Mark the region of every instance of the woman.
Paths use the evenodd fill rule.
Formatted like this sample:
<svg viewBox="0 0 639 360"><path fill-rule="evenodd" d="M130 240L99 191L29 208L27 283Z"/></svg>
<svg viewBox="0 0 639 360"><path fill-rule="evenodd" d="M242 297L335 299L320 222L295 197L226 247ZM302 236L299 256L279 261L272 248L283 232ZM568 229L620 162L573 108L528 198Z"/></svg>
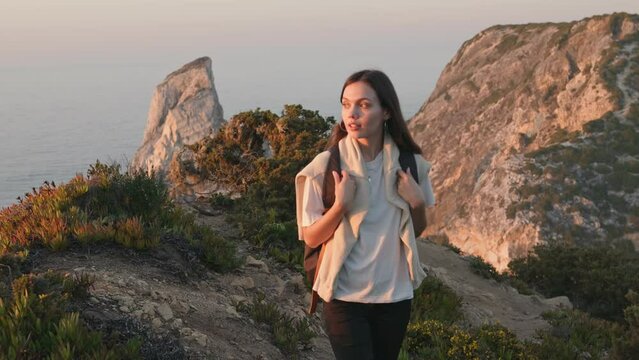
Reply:
<svg viewBox="0 0 639 360"><path fill-rule="evenodd" d="M390 80L383 72L376 70L363 70L353 74L345 81L340 98L342 105L342 121L333 131L327 147L338 145L340 155L341 173L332 172L335 183L335 201L329 209L324 209L321 191L330 152L322 152L296 176L297 218L300 239L313 248L324 244L323 259L318 269L313 288L323 301L323 321L336 359L397 359L409 319L413 292L419 286L426 275L420 263L414 234L421 234L426 226L425 208L436 204L428 174L431 164L421 156L421 150L410 136L401 112L397 95ZM415 181L409 170L402 171L398 159L401 150L415 153L419 184Z"/></svg>

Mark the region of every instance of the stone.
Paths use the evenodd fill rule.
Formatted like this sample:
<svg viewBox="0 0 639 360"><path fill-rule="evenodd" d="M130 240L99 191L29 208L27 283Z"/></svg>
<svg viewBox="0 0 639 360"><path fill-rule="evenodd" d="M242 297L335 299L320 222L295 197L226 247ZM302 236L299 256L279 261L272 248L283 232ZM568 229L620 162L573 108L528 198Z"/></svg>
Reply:
<svg viewBox="0 0 639 360"><path fill-rule="evenodd" d="M150 316L154 316L158 304L151 302L148 301L143 303L142 308L143 312Z"/></svg>
<svg viewBox="0 0 639 360"><path fill-rule="evenodd" d="M180 335L186 337L190 336L193 332L194 331L190 328L188 327L184 327L180 329L179 328Z"/></svg>
<svg viewBox="0 0 639 360"><path fill-rule="evenodd" d="M227 314L231 315L233 317L237 318L241 317L238 313L236 309L232 306L227 304L224 308Z"/></svg>
<svg viewBox="0 0 639 360"><path fill-rule="evenodd" d="M185 145L193 144L208 136L212 135L224 124L223 113L215 87L210 57L203 57L195 60L168 75L155 89L149 108L146 126L141 146L137 150L132 161L132 167L149 172L154 169L160 177L168 181L170 164L174 159L178 159Z"/></svg>
<svg viewBox="0 0 639 360"><path fill-rule="evenodd" d="M193 331L190 336L189 335L190 340L197 342L200 346L206 346L207 344L208 339L207 335L204 334L195 330L193 330Z"/></svg>
<svg viewBox="0 0 639 360"><path fill-rule="evenodd" d="M303 275L299 274L295 274L297 275L292 276L289 280L285 282L282 294L302 294L306 289Z"/></svg>
<svg viewBox="0 0 639 360"><path fill-rule="evenodd" d="M173 314L172 310L168 304L166 303L162 303L158 306L157 310L161 317L166 321L172 319L174 315Z"/></svg>
<svg viewBox="0 0 639 360"><path fill-rule="evenodd" d="M253 278L246 276L248 277L238 277L234 279L231 283L232 286L236 286L245 289L251 289L255 287L255 284Z"/></svg>
<svg viewBox="0 0 639 360"><path fill-rule="evenodd" d="M245 262L245 266L259 269L261 271L268 273L269 271L268 265L263 261L262 260L258 260L251 256L252 255L247 255Z"/></svg>
<svg viewBox="0 0 639 360"><path fill-rule="evenodd" d="M173 326L176 328L181 328L183 325L183 321L181 320L182 319L176 318L173 323Z"/></svg>
<svg viewBox="0 0 639 360"><path fill-rule="evenodd" d="M559 296L551 298L543 299L544 303L553 307L560 308L572 309L573 307L572 303L571 302L567 296Z"/></svg>
<svg viewBox="0 0 639 360"><path fill-rule="evenodd" d="M281 294L285 286L285 282L278 276L273 274L261 273L250 273L250 278L252 278L255 286L259 288L270 289L274 290L275 294Z"/></svg>
<svg viewBox="0 0 639 360"><path fill-rule="evenodd" d="M113 299L117 300L120 304L127 306L132 306L134 301L132 297L128 295L122 294L120 295L113 295Z"/></svg>
<svg viewBox="0 0 639 360"><path fill-rule="evenodd" d="M152 321L152 327L155 329L157 329L161 327L162 326L162 322L159 318L155 317Z"/></svg>
<svg viewBox="0 0 639 360"><path fill-rule="evenodd" d="M179 313L184 314L188 313L190 309L189 305L185 302L180 300L175 300L171 302L171 308L175 310L175 311Z"/></svg>

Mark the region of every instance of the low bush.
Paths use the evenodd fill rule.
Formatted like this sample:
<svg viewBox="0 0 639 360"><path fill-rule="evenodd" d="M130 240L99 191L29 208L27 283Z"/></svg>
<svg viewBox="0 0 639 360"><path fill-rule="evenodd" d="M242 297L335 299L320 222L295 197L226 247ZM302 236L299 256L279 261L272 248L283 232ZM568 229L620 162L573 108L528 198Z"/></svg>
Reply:
<svg viewBox="0 0 639 360"><path fill-rule="evenodd" d="M430 319L440 321L447 324L453 323L462 319L463 315L461 309L462 299L440 280L433 276L427 276L422 282L419 288L415 290L411 308L411 322Z"/></svg>
<svg viewBox="0 0 639 360"><path fill-rule="evenodd" d="M240 302L235 304L236 308L240 311L248 314L256 321L262 323L267 324L273 335L273 342L289 359L299 359L298 345L303 345L308 346L312 338L317 335L310 328L309 320L305 318L300 320L296 320L280 311L276 304L272 302L266 302L264 293L258 293L253 299L251 303Z"/></svg>
<svg viewBox="0 0 639 360"><path fill-rule="evenodd" d="M535 246L533 253L525 257L513 260L509 263L508 267L513 277L526 283L535 290L548 297L566 295L576 307L596 317L610 320L621 321L623 317L623 311L629 304L625 296L628 291L639 289L639 254L634 249L633 245L627 242L619 241L616 246L604 245L596 245L584 247L566 246L555 244L542 244Z"/></svg>
<svg viewBox="0 0 639 360"><path fill-rule="evenodd" d="M497 281L501 281L504 279L502 275L498 273L494 266L483 259L479 256L472 255L468 256L469 264L471 270L475 273L487 279L493 279Z"/></svg>
<svg viewBox="0 0 639 360"><path fill-rule="evenodd" d="M131 339L125 344L112 343L107 339L103 339L101 333L89 330L80 319L78 313L65 311L71 300L87 296L87 290L94 280L82 275L72 276L50 271L39 275L29 274L23 275L14 280L10 298L0 298L0 348L8 359L89 359L100 358L105 359L138 358L141 341L137 338Z"/></svg>
<svg viewBox="0 0 639 360"><path fill-rule="evenodd" d="M103 242L111 242L139 250L154 249L161 241L162 236L169 235L176 236L195 248L204 262L216 271L227 271L239 266L239 260L234 257L235 245L204 226L197 225L193 217L171 202L165 185L155 177L154 173L132 172L121 173L119 164L104 165L98 161L89 167L87 178L79 174L66 184L58 186L47 181L38 189L34 189L18 202L0 211L0 255L29 248L35 244L47 246L55 250L64 249L74 242L86 246Z"/></svg>
<svg viewBox="0 0 639 360"><path fill-rule="evenodd" d="M404 345L407 353L413 355L415 359L483 359L537 359L530 354L526 344L519 341L514 334L504 327L497 324L488 324L475 329L465 329L455 325L449 325L436 320L426 320L408 324Z"/></svg>

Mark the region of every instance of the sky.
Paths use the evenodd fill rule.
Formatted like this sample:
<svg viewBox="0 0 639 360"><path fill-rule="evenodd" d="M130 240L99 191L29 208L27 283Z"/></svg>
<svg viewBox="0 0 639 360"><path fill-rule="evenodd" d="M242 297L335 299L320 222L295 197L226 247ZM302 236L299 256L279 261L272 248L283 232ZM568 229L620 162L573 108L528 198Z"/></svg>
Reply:
<svg viewBox="0 0 639 360"><path fill-rule="evenodd" d="M279 112L285 103L302 103L305 107L336 115L338 108L338 96L343 82L350 73L368 67L384 70L395 84L406 117L410 117L429 96L441 71L463 42L489 26L500 24L571 21L594 15L620 11L639 13L639 0L540 0L536 1L518 0L395 0L315 1L293 0L190 0L186 1L116 0L0 0L0 72L90 67L107 70L119 67L136 67L155 76L143 96L149 100L153 88L166 74L201 56L211 56L216 85L226 118L235 113L260 106ZM112 76L129 76L115 71Z"/></svg>

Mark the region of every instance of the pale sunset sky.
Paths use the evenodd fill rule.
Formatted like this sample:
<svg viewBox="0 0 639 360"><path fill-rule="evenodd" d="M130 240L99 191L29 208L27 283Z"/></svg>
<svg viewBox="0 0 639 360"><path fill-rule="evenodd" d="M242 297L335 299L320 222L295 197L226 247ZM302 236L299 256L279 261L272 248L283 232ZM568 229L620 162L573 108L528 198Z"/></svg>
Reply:
<svg viewBox="0 0 639 360"><path fill-rule="evenodd" d="M115 0L106 1L84 0L0 0L0 70L100 66L132 66L158 70L143 96L149 99L153 88L165 75L197 57L206 55L212 57L214 77L226 118L239 111L260 106L279 112L284 103L301 103L310 108L336 113L341 84L348 74L366 66L384 70L394 82L407 117L411 116L429 95L442 69L463 42L487 27L497 24L571 21L594 15L620 11L639 13L639 1L633 0L448 0L444 1L410 0L305 1L301 0L193 0L189 1Z"/></svg>

